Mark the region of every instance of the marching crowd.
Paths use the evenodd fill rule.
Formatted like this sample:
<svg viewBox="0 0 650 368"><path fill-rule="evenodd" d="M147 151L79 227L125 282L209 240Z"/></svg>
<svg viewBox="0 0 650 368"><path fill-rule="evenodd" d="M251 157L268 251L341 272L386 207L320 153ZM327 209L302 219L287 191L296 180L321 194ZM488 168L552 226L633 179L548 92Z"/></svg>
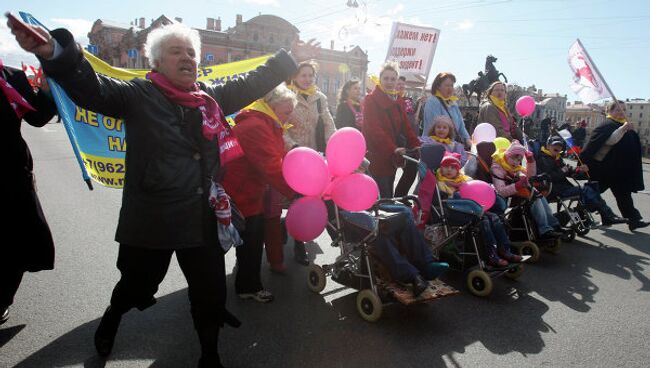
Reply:
<svg viewBox="0 0 650 368"><path fill-rule="evenodd" d="M212 87L196 81L200 41L198 33L181 25L171 25L151 31L146 42L146 55L154 67L144 80L120 81L95 73L69 31L61 29L48 33L37 29L49 42L43 44L19 29L12 30L21 47L37 56L47 76L57 81L78 106L126 121L129 147L126 157L126 177L116 239L120 246L116 265L121 274L94 337L97 352L104 357L111 353L123 314L135 307L142 311L156 302L154 296L175 253L188 285L192 318L201 346L200 367L221 367L218 351L219 330L225 325L237 327L242 323L226 307L226 274L224 256L229 244L236 243L237 266L234 289L240 298L271 302L274 295L263 287L260 273L264 248L271 272L286 272L282 210L287 201L300 197L287 184L282 175L282 159L291 148L308 147L324 153L328 138L337 130L347 126L361 130L367 142L369 167L362 167L376 180L381 198L408 194L417 176L417 164L404 159L404 154L418 158L421 145L442 145L447 152L435 174L442 192L454 198L462 184L473 179L462 172L471 155L472 139L454 95L455 75L445 72L437 74L427 99L416 103L404 93L406 80L395 63L385 63L379 72L377 85L363 98L362 82L352 79L340 89L335 115L330 114L328 100L316 85L318 65L310 61L297 62L291 54L281 50L246 77ZM615 100L607 106L607 119L587 137L577 166L568 165L561 156L567 145L559 135L544 137L539 153L529 150L526 138L506 103L506 84L494 82L479 109L478 122L488 122L510 145L493 153L490 174L499 200L486 212L482 224L488 247L488 263L497 267L521 261L521 257L512 253L506 229L501 220L507 198L530 186L530 177L546 172L553 182L552 196L580 195L590 210L600 213L604 225L626 223L631 231L648 226L635 206L631 194L644 188L639 137L625 117L624 103ZM53 241L34 187L31 155L19 132L22 119L35 126L43 126L57 112L44 85L35 94L22 72L3 67L2 118L11 121L11 191L17 195L10 199L10 229L33 228L23 245L6 249L0 268L0 324L5 322L24 273L54 268ZM553 239L562 236L564 231L543 195L532 203L532 214L541 238ZM417 268L402 281L413 283L415 295L426 287L421 278L434 279L439 273L429 252L418 250L427 260L409 259ZM307 266L309 257L302 242L294 242L294 261ZM617 216L599 194L610 188L622 216ZM574 186L567 178L597 180L599 186ZM224 116L239 111L232 128ZM397 168L403 173L395 188ZM236 234L220 231L235 228Z"/></svg>

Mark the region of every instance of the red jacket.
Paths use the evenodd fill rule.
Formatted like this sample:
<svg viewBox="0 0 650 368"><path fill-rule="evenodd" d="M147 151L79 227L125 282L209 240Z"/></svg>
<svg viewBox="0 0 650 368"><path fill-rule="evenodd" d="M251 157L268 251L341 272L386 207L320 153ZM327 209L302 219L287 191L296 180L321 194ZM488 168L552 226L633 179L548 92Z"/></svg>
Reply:
<svg viewBox="0 0 650 368"><path fill-rule="evenodd" d="M226 173L223 180L223 185L226 191L231 197L235 204L245 217L262 214L264 209L263 200L266 185L270 185L288 198L292 198L296 194L287 184L282 175L282 161L286 153L284 146L283 131L272 118L258 111L249 110L241 112L235 119L236 123L233 131L244 151L244 156L227 164L225 168Z"/></svg>
<svg viewBox="0 0 650 368"><path fill-rule="evenodd" d="M404 145L398 145L398 137L401 135L406 138L406 148L414 148L420 145L418 138L409 126L409 122L402 103L392 99L377 87L364 98L362 112L364 121L363 132L368 148L369 169L372 175L379 176L391 176L395 174L396 168L393 164L392 159L395 149Z"/></svg>

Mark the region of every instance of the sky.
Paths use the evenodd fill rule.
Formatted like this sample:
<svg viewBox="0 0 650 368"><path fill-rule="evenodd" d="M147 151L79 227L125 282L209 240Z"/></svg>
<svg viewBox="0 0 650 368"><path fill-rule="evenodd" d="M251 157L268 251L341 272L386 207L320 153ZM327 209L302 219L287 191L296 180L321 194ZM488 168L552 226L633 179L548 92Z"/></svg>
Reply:
<svg viewBox="0 0 650 368"><path fill-rule="evenodd" d="M571 75L567 62L567 51L576 38L580 39L612 90L619 99L634 98L650 99L650 1L572 0L451 0L445 1L423 0L357 0L358 8L347 7L348 0L223 0L219 1L197 0L144 0L129 2L127 7L123 1L82 1L25 0L12 3L8 10L15 14L19 11L29 12L50 28L67 27L82 45L88 44L87 34L93 22L99 18L128 24L136 18L145 17L147 22L164 14L169 18L182 17L184 23L195 28L206 28L206 17L221 18L223 29L234 26L236 14L242 14L245 21L261 14L274 14L287 20L299 28L301 40L315 38L328 48L334 39L335 49L357 45L369 53L369 73L377 72L386 55L392 21L435 27L441 31L429 78L429 83L438 72L447 71L455 74L459 84L467 83L483 70L486 56L491 54L499 58L495 65L512 82L525 86L534 85L547 93L566 94L570 102L578 99L568 87ZM22 60L35 65L35 59L20 50L3 21L0 25L0 58L8 65L19 65Z"/></svg>

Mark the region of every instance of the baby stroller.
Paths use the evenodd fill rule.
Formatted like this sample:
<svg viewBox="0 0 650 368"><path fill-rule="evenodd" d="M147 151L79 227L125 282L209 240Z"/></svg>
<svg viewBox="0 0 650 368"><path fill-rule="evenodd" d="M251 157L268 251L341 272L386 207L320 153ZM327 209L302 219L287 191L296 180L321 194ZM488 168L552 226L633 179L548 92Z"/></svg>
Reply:
<svg viewBox="0 0 650 368"><path fill-rule="evenodd" d="M532 221L530 215L523 217L522 207L511 209L506 219L517 221L507 221L506 224L508 225L511 236L510 237L513 246L521 256L527 255L531 257L529 262L533 263L538 261L540 257L540 253L539 246L534 242L535 234L531 225L535 221ZM492 156L496 150L496 148L493 142L484 141L477 144L477 153L478 169L475 178L492 183L492 175L491 170L492 160Z"/></svg>
<svg viewBox="0 0 650 368"><path fill-rule="evenodd" d="M430 202L430 218L425 220L425 237L429 242L435 254L439 255L440 259L448 263L451 269L466 273L466 283L469 290L474 295L483 297L490 295L493 289L493 279L504 275L509 278L516 279L522 275L524 269L522 264L512 263L504 267L496 267L488 265L484 260L488 257L484 249L480 226L483 210L481 206L473 200L463 199L442 199L435 177L434 173L438 168L445 152L444 147L437 145L426 145L421 148L420 179L417 190L422 202ZM417 161L408 156L407 159ZM522 262L526 260L530 257L525 257Z"/></svg>
<svg viewBox="0 0 650 368"><path fill-rule="evenodd" d="M405 225L405 217L411 214L404 211L388 212L383 210L388 205L405 207L401 202L418 201L414 195L400 198L386 199L379 199L369 211L359 212L340 211L335 207L335 218L327 225L336 233L332 246L340 248L340 253L333 264L316 265L312 263L309 268L307 284L310 290L319 294L325 287L328 275L334 281L345 286L359 290L356 299L357 312L365 320L371 322L377 321L381 317L384 306L397 302L407 305L432 301L447 296L458 294L457 290L437 279L429 281L429 287L416 298L411 289L402 284L392 280L386 269L373 254L373 243L381 236L390 236L395 229Z"/></svg>
<svg viewBox="0 0 650 368"><path fill-rule="evenodd" d="M569 242L573 241L577 235L584 236L588 234L590 230L597 227L598 223L583 202L580 193L574 196L549 198L549 204L556 203L556 211L555 216L563 227L567 227L572 231L562 237L562 241ZM588 182L583 185L596 186L598 182ZM583 186L580 182L574 179L577 185L581 190ZM597 192L599 190L595 188Z"/></svg>

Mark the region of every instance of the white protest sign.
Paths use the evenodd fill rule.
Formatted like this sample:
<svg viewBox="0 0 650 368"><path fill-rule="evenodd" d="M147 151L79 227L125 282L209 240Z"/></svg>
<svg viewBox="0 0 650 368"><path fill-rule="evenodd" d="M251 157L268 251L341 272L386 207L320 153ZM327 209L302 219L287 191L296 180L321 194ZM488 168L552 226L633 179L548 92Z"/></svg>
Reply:
<svg viewBox="0 0 650 368"><path fill-rule="evenodd" d="M399 65L401 74L413 74L428 77L431 66L440 34L440 30L430 27L426 27L394 22L387 54L386 61L396 61Z"/></svg>

